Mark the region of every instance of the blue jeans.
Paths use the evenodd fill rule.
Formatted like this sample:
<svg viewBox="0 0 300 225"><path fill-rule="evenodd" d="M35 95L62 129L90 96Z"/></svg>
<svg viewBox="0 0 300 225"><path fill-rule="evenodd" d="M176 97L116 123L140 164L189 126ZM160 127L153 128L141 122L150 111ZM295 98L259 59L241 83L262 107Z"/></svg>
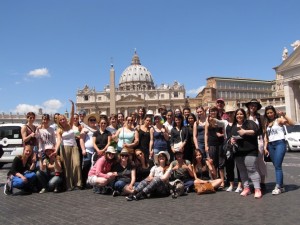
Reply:
<svg viewBox="0 0 300 225"><path fill-rule="evenodd" d="M15 188L22 189L26 188L27 189L31 189L35 184L36 179L36 175L35 173L30 171L26 171L23 175L25 177L26 177L28 182L26 184L20 177L14 176L13 175L12 182L12 186Z"/></svg>
<svg viewBox="0 0 300 225"><path fill-rule="evenodd" d="M269 142L268 146L268 150L272 161L275 168L276 182L276 186L280 188L281 187L283 186L283 176L282 165L286 150L286 147L285 140L279 140L277 141Z"/></svg>
<svg viewBox="0 0 300 225"><path fill-rule="evenodd" d="M36 176L37 174L37 178L40 183L42 187L42 188L46 188L49 190L47 191L52 191L56 188L61 186L63 181L62 177L53 175L51 175L42 171L37 171Z"/></svg>
<svg viewBox="0 0 300 225"><path fill-rule="evenodd" d="M127 183L121 180L119 180L115 182L114 185L114 189L119 192L122 193L123 189L127 184Z"/></svg>

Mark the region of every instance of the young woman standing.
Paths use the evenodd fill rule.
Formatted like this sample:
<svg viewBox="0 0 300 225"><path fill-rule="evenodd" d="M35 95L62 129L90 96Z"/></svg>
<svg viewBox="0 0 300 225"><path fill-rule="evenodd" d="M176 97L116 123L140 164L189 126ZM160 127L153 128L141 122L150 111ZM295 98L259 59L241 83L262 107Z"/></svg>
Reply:
<svg viewBox="0 0 300 225"><path fill-rule="evenodd" d="M272 193L274 195L280 194L285 191L283 184L283 179L282 164L285 154L286 150L286 146L284 134L283 125L292 125L295 123L288 117L287 117L285 113L281 112L277 113L273 106L267 106L265 109L265 124L266 128L265 141L265 155L270 154L271 159L273 164L275 168L276 181L276 185Z"/></svg>

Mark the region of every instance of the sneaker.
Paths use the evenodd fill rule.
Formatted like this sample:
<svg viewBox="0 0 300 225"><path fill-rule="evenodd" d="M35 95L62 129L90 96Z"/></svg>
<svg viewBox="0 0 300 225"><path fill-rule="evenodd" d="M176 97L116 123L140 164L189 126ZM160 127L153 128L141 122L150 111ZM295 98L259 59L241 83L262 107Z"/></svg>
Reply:
<svg viewBox="0 0 300 225"><path fill-rule="evenodd" d="M136 198L133 197L135 196L131 194L125 197L127 200L128 201L132 201Z"/></svg>
<svg viewBox="0 0 300 225"><path fill-rule="evenodd" d="M272 195L278 195L284 192L285 192L285 188L283 186L282 188L274 187L276 188L272 191Z"/></svg>
<svg viewBox="0 0 300 225"><path fill-rule="evenodd" d="M42 194L47 192L47 189L46 188L42 188L40 192L38 193Z"/></svg>
<svg viewBox="0 0 300 225"><path fill-rule="evenodd" d="M235 191L235 193L239 193L242 192L243 189L241 187L237 187Z"/></svg>
<svg viewBox="0 0 300 225"><path fill-rule="evenodd" d="M5 184L4 189L4 194L7 195L11 195L12 193L12 191L10 187L8 186L10 185Z"/></svg>
<svg viewBox="0 0 300 225"><path fill-rule="evenodd" d="M57 187L56 187L53 192L56 193L60 192L59 191Z"/></svg>
<svg viewBox="0 0 300 225"><path fill-rule="evenodd" d="M228 192L232 192L233 190L233 186L229 186L226 190Z"/></svg>
<svg viewBox="0 0 300 225"><path fill-rule="evenodd" d="M246 196L251 194L250 188L248 187L249 188L244 188L240 195L246 197Z"/></svg>
<svg viewBox="0 0 300 225"><path fill-rule="evenodd" d="M144 192L141 192L137 193L137 194L133 196L134 200L138 201L139 200L145 199L147 196Z"/></svg>
<svg viewBox="0 0 300 225"><path fill-rule="evenodd" d="M94 189L93 190L95 194L102 194L102 187L100 187L94 186Z"/></svg>
<svg viewBox="0 0 300 225"><path fill-rule="evenodd" d="M115 190L116 191L113 191L112 195L113 197L120 196L120 192Z"/></svg>
<svg viewBox="0 0 300 225"><path fill-rule="evenodd" d="M262 197L261 189L255 189L255 191L254 198L258 199Z"/></svg>

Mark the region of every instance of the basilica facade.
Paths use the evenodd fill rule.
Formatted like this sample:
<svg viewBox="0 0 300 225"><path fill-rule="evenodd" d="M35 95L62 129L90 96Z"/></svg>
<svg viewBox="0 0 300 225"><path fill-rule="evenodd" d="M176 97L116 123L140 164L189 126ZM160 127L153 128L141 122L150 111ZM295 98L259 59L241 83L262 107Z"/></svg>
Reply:
<svg viewBox="0 0 300 225"><path fill-rule="evenodd" d="M96 91L95 88L90 88L87 84L81 89L77 91L76 98L76 111L84 110L88 113L102 113L108 115L121 112L126 116L135 111L140 107L144 107L148 110L152 110L156 114L159 108L173 109L183 107L187 104L185 86L176 81L172 85L167 84L155 85L151 72L141 64L139 57L135 51L130 65L124 70L120 76L118 85L115 85L115 71L113 65L111 65L109 76L110 76L110 84L105 87L103 91Z"/></svg>

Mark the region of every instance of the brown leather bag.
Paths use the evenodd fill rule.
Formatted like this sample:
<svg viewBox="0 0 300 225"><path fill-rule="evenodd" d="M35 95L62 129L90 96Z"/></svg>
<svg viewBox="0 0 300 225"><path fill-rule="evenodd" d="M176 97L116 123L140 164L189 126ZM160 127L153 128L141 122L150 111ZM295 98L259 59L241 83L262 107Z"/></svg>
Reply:
<svg viewBox="0 0 300 225"><path fill-rule="evenodd" d="M214 193L216 192L214 188L211 183L207 182L209 183L199 183L195 184L195 192L199 195L201 194Z"/></svg>

